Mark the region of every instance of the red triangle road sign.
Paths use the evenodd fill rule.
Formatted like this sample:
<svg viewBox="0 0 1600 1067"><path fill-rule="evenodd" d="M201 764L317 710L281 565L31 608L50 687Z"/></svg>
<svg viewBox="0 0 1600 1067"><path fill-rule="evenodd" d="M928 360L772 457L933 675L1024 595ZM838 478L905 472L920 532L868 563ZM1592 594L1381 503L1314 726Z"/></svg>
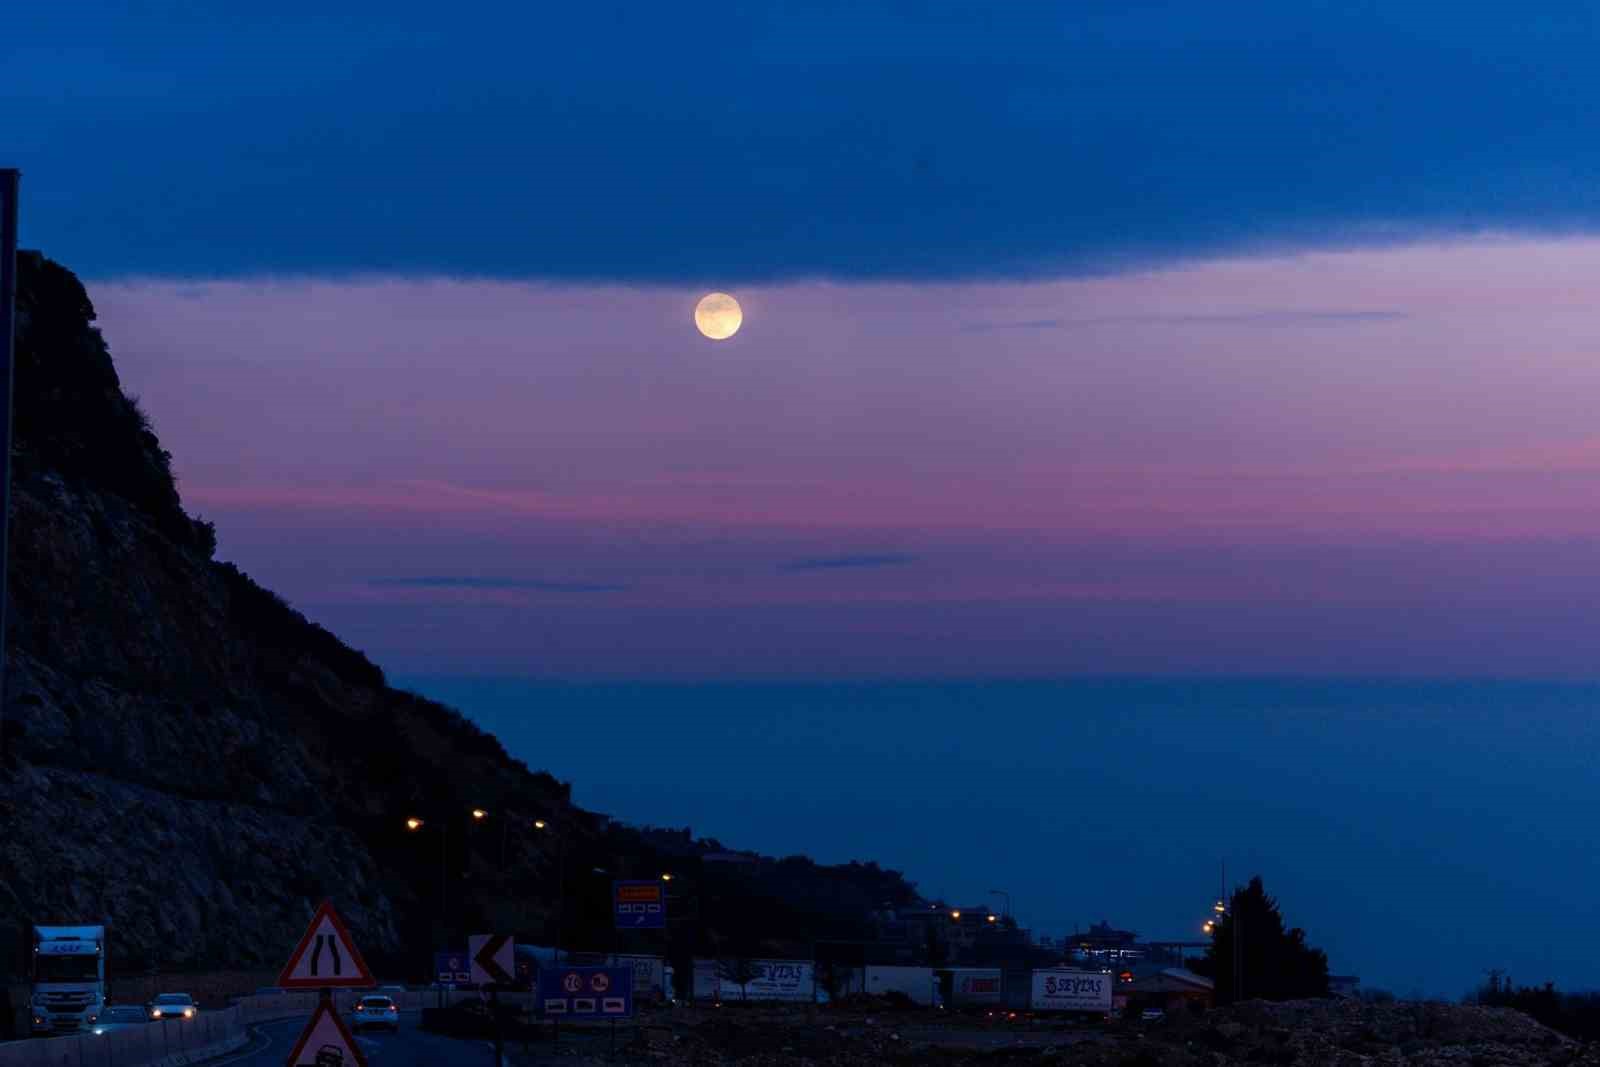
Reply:
<svg viewBox="0 0 1600 1067"><path fill-rule="evenodd" d="M279 976L277 986L288 989L368 988L377 984L330 900L324 901Z"/></svg>
<svg viewBox="0 0 1600 1067"><path fill-rule="evenodd" d="M358 1045L333 1008L331 1002L323 1001L318 1006L309 1023L300 1036L286 1062L286 1067L367 1067L367 1062Z"/></svg>

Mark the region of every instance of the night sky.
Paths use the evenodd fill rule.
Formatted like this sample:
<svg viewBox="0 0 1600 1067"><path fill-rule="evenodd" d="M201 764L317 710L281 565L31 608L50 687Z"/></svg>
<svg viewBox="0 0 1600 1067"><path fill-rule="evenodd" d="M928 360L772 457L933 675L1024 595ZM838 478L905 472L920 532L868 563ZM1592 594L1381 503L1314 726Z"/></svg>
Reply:
<svg viewBox="0 0 1600 1067"><path fill-rule="evenodd" d="M173 453L186 505L218 523L220 551L411 684L457 701L531 763L575 779L578 798L630 819L681 824L762 850L879 858L970 904L999 882L1042 929L1101 919L1176 937L1210 904L1220 858L1265 879L1341 970L1453 997L1498 966L1522 980L1600 986L1583 919L1593 872L1573 815L1600 800L1584 761L1597 701L1595 679L1600 560L1600 15L1585 4L1248 3L423 5L320 5L35 4L6 15L0 54L0 163L23 168L22 237L85 277L123 377ZM693 330L694 301L714 287L739 297L744 329L716 344ZM638 723L636 746L538 722L549 707ZM1102 800L1095 819L1040 814L1075 783ZM834 758L855 776L838 795L814 788L815 762ZM785 798L764 809L751 774Z"/></svg>

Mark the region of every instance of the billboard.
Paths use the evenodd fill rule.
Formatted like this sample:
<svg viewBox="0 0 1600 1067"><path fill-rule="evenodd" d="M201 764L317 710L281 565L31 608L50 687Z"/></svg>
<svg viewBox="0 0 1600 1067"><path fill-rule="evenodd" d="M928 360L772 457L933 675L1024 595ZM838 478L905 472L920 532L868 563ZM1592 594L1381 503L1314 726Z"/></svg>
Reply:
<svg viewBox="0 0 1600 1067"><path fill-rule="evenodd" d="M1108 1013L1112 1010L1112 1000L1115 976L1109 973L1061 969L1033 970L1029 1008L1043 1011L1078 1011Z"/></svg>
<svg viewBox="0 0 1600 1067"><path fill-rule="evenodd" d="M727 1001L749 1000L776 1001L813 1001L815 996L814 965L811 960L756 960L752 963L752 978L743 985L729 978L726 969L719 970L720 982L720 1000Z"/></svg>

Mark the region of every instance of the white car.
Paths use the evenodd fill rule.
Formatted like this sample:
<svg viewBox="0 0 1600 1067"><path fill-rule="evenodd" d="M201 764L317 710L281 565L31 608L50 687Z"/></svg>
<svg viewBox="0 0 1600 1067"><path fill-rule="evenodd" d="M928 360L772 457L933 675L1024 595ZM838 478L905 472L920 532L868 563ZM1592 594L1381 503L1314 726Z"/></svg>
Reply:
<svg viewBox="0 0 1600 1067"><path fill-rule="evenodd" d="M387 1029L397 1034L399 1028L398 1009L393 999L385 995L364 995L355 1003L349 1020L353 1032L365 1029Z"/></svg>
<svg viewBox="0 0 1600 1067"><path fill-rule="evenodd" d="M177 1019L191 1019L197 1016L199 1009L192 996L185 993L164 993L156 996L149 1004L150 1018L154 1020Z"/></svg>

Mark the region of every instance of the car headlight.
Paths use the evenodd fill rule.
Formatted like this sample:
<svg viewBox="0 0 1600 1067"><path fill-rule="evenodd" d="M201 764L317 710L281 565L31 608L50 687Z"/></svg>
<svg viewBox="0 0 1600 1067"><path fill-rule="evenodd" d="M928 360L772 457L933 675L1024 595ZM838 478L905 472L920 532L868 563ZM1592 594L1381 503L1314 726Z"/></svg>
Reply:
<svg viewBox="0 0 1600 1067"><path fill-rule="evenodd" d="M161 1018L161 1013L160 1009L151 1009L151 1017L157 1019Z"/></svg>
<svg viewBox="0 0 1600 1067"><path fill-rule="evenodd" d="M193 1008L185 1008L182 1015L186 1018L191 1018L194 1016L195 1012Z"/></svg>
<svg viewBox="0 0 1600 1067"><path fill-rule="evenodd" d="M106 1032L102 1027L94 1027L91 1031L92 1034L97 1035L102 1035Z"/></svg>

